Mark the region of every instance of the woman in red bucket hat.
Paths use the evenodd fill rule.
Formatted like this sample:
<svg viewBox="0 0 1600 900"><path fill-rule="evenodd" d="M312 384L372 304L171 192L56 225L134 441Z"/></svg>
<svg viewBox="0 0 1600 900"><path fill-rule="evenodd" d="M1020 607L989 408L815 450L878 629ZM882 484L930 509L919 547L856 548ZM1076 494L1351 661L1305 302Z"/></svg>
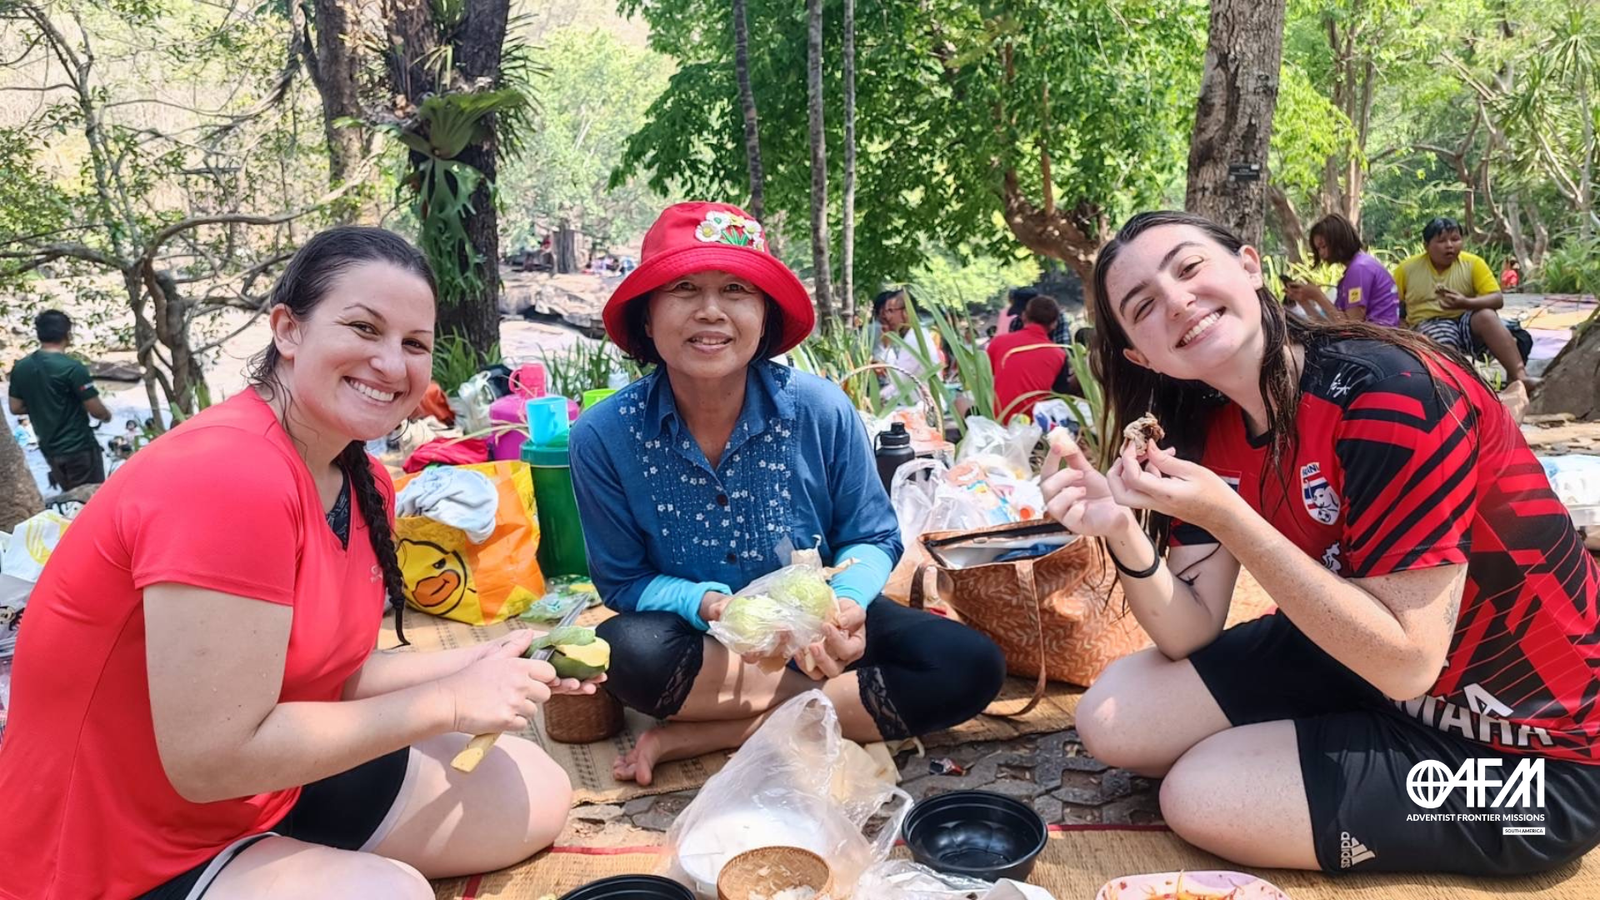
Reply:
<svg viewBox="0 0 1600 900"><path fill-rule="evenodd" d="M736 206L695 201L667 208L645 237L640 267L621 283L603 311L607 333L631 358L655 367L650 373L580 416L571 434L572 472L594 584L615 615L598 629L614 650L606 687L625 704L668 722L646 733L614 769L616 777L650 783L656 763L740 745L774 706L818 684L837 706L846 737L862 742L910 737L956 724L977 714L997 694L1004 676L1004 659L992 641L965 626L878 597L903 549L896 517L877 473L872 449L859 415L836 384L771 361L809 335L816 316L799 279L769 251L762 225ZM839 603L822 640L779 661L743 659L706 634L736 589L789 563L794 549L815 549L825 565L856 561L832 580Z"/></svg>

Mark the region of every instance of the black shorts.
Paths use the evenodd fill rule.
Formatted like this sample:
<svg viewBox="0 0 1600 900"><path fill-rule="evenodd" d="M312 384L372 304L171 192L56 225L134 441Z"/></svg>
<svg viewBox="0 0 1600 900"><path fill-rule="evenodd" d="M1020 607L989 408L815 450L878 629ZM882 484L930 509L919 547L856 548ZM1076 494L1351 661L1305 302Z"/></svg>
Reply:
<svg viewBox="0 0 1600 900"><path fill-rule="evenodd" d="M258 841L275 835L345 850L366 850L368 842L391 824L390 816L401 796L409 767L410 748L403 748L354 768L306 786L290 811L270 832L246 836L221 849L215 857L139 896L136 900L199 900L222 869L240 853Z"/></svg>
<svg viewBox="0 0 1600 900"><path fill-rule="evenodd" d="M65 455L47 457L50 483L64 493L84 484L96 484L105 482L103 451L96 445L93 449Z"/></svg>
<svg viewBox="0 0 1600 900"><path fill-rule="evenodd" d="M1600 766L1506 753L1414 719L1364 680L1320 649L1280 612L1231 628L1188 659L1233 726L1283 720L1293 720L1318 861L1324 872L1363 871L1449 872L1470 875L1525 875L1554 868L1581 856L1600 842ZM1503 806L1492 806L1502 789L1490 786L1471 804L1467 787L1441 788L1445 770L1453 777L1471 760L1501 760L1498 769L1472 762L1476 777L1531 785L1525 802L1516 789L1507 790ZM1542 762L1544 804L1537 803L1538 780L1526 776ZM1505 833L1509 829L1543 829L1541 834ZM1421 767L1412 779L1413 768L1428 760L1438 764ZM1523 778L1512 776L1522 763Z"/></svg>

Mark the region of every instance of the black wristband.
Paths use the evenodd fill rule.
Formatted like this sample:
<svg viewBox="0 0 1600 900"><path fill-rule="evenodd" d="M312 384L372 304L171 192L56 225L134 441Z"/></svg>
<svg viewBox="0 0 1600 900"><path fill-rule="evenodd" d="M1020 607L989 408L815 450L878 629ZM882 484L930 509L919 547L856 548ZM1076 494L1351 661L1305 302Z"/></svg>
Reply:
<svg viewBox="0 0 1600 900"><path fill-rule="evenodd" d="M1152 550L1154 557L1153 562L1146 568L1142 570L1133 570L1123 564L1111 550L1108 542L1106 549L1118 571L1129 578L1138 579L1148 578L1156 573L1161 563L1161 558L1152 545Z"/></svg>

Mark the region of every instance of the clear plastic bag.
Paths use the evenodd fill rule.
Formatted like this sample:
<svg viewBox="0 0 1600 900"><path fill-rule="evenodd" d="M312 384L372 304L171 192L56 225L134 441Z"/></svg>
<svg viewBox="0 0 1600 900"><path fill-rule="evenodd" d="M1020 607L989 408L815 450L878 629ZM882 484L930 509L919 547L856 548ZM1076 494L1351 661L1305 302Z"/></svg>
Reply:
<svg viewBox="0 0 1600 900"><path fill-rule="evenodd" d="M796 563L764 575L738 591L724 609L720 618L710 624L710 634L737 655L752 655L776 661L785 661L824 637L823 625L835 610L837 601L828 582L828 575L815 552L798 556Z"/></svg>
<svg viewBox="0 0 1600 900"><path fill-rule="evenodd" d="M716 897L716 880L726 862L743 851L769 846L797 847L814 852L830 864L836 900L851 896L864 870L887 857L911 802L910 796L892 784L865 777L849 763L834 706L820 690L803 693L780 707L705 786L671 826L666 839L672 855L671 875L706 897ZM885 818L875 837L865 834L868 822L881 813Z"/></svg>
<svg viewBox="0 0 1600 900"><path fill-rule="evenodd" d="M1025 420L1014 420L1007 428L979 415L966 418L967 433L958 451L958 463L981 457L997 456L1003 458L1017 478L1028 478L1032 473L1031 454L1043 436L1043 428Z"/></svg>

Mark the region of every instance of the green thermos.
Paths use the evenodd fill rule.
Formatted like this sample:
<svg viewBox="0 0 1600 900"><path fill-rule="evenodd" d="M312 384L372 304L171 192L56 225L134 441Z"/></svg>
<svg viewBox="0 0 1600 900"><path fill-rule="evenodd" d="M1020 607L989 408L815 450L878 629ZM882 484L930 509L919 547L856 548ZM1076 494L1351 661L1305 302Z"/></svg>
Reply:
<svg viewBox="0 0 1600 900"><path fill-rule="evenodd" d="M542 573L547 576L574 575L589 578L584 538L571 479L569 443L570 437L567 398L548 396L528 401L529 440L523 444L521 459L530 465L541 535L537 553Z"/></svg>

